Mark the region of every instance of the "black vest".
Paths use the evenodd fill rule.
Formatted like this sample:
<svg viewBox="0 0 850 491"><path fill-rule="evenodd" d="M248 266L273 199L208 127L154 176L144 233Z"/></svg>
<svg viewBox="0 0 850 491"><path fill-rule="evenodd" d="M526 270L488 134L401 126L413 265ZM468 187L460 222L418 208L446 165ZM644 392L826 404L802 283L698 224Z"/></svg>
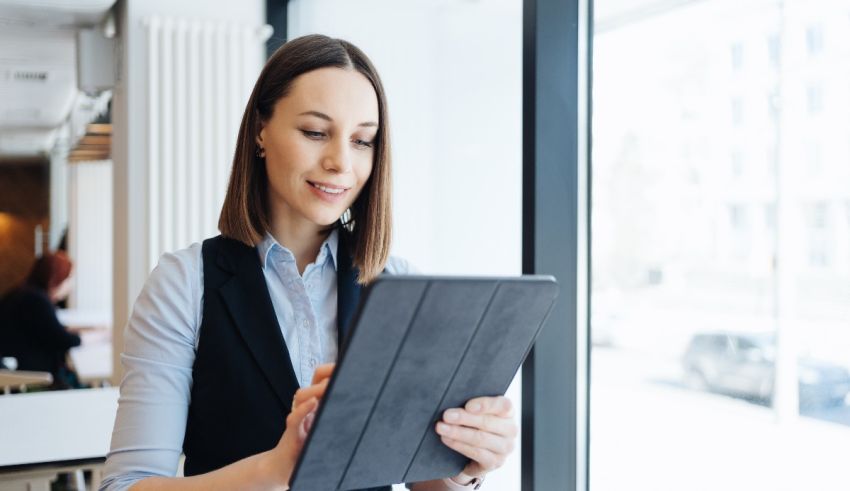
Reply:
<svg viewBox="0 0 850 491"><path fill-rule="evenodd" d="M202 322L196 355L193 367L191 396L183 448L185 456L184 474L188 476L206 473L276 446L285 428L285 419L291 409L291 401L299 385L273 307L257 250L237 241L220 236L204 241L202 248L204 285ZM352 265L345 232L340 229L337 259L338 297L337 321L340 354L348 323L359 301L360 288L356 281L357 271ZM372 488L376 491L390 491L388 487Z"/></svg>

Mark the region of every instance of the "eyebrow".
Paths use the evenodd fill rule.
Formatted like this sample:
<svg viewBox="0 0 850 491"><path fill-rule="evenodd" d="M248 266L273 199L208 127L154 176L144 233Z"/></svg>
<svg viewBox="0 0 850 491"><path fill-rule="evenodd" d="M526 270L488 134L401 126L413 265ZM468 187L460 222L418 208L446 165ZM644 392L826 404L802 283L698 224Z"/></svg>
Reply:
<svg viewBox="0 0 850 491"><path fill-rule="evenodd" d="M333 122L332 118L326 114L315 110L310 110L312 111L308 111L300 113L299 116L308 115L317 117L325 120L329 122ZM378 127L378 123L374 122L363 122L357 126L364 127Z"/></svg>

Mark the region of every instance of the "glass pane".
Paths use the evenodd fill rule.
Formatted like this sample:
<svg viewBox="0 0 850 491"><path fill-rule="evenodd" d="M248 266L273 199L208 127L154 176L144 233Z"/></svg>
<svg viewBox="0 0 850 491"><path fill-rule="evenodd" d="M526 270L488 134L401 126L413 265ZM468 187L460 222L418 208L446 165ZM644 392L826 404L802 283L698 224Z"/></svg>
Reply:
<svg viewBox="0 0 850 491"><path fill-rule="evenodd" d="M592 491L631 489L664 490L745 490L850 489L850 476L843 465L850 445L850 158L850 3L837 1L667 2L599 0L595 3L593 69L592 335L590 477Z"/></svg>

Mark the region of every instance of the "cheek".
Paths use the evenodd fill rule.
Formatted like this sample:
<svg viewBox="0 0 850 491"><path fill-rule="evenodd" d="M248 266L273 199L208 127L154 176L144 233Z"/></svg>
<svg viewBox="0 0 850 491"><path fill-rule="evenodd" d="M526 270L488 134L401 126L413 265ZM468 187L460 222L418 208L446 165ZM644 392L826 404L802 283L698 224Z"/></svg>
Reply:
<svg viewBox="0 0 850 491"><path fill-rule="evenodd" d="M288 181L295 180L304 169L304 163L308 161L308 156L306 150L296 143L282 144L272 153L267 155L266 165L268 177L271 182L281 185Z"/></svg>
<svg viewBox="0 0 850 491"><path fill-rule="evenodd" d="M361 188L363 187L370 177L373 165L372 164L372 156L370 156L357 163L354 167L354 171L357 177L357 180Z"/></svg>

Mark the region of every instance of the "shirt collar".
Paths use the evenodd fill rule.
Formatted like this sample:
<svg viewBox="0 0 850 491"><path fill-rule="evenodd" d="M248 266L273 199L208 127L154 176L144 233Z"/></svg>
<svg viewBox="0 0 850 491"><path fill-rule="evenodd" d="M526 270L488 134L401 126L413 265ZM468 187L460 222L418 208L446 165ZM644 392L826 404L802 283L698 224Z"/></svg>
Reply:
<svg viewBox="0 0 850 491"><path fill-rule="evenodd" d="M260 259L262 267L265 268L267 264L269 255L277 247L286 259L294 260L294 256L290 250L283 246L268 232L266 232L261 242L257 245L257 249ZM320 247L319 253L316 259L316 264L322 264L327 260L327 256L330 255L334 269L337 269L338 230L335 228L328 236Z"/></svg>

